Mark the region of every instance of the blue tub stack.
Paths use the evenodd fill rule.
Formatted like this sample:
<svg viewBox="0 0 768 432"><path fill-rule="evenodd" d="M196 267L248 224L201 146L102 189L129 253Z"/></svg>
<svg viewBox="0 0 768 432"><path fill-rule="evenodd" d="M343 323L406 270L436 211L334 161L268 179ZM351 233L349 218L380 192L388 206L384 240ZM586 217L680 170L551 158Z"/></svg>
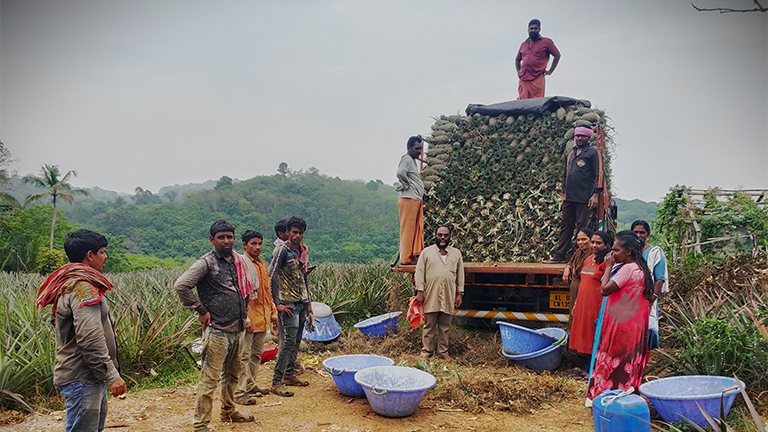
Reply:
<svg viewBox="0 0 768 432"><path fill-rule="evenodd" d="M517 362L531 369L539 371L553 370L561 365L563 347L567 342L567 332L561 328L553 327L537 330L533 330L505 322L498 322L502 340L502 354L507 358Z"/></svg>

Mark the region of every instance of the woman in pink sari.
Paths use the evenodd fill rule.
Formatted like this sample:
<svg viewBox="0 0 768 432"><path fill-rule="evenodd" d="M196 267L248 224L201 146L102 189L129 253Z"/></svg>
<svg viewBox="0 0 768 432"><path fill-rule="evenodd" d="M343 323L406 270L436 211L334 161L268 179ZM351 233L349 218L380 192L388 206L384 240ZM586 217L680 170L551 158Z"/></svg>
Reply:
<svg viewBox="0 0 768 432"><path fill-rule="evenodd" d="M601 292L606 298L597 347L594 353L594 363L590 377L587 404L605 390L638 388L649 356L648 333L648 317L650 310L650 305L654 298L652 277L645 261L642 256L642 242L632 231L624 231L617 234L611 253L605 258L606 268L613 271L606 271L602 281Z"/></svg>

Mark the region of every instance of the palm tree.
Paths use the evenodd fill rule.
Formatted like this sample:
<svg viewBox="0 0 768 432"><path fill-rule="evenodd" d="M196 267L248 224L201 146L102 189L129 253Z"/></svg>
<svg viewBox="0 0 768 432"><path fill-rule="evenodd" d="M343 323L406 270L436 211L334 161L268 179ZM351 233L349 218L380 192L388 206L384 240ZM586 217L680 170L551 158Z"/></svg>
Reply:
<svg viewBox="0 0 768 432"><path fill-rule="evenodd" d="M74 200L74 195L88 196L89 194L85 189L73 189L72 185L69 183L69 179L77 175L76 171L70 170L62 177L58 166L44 164L41 170L41 176L28 175L23 178L24 182L46 190L45 192L29 195L25 200L25 205L31 202L50 196L52 199L53 211L49 249L52 250L57 216L57 200L61 199L71 204Z"/></svg>

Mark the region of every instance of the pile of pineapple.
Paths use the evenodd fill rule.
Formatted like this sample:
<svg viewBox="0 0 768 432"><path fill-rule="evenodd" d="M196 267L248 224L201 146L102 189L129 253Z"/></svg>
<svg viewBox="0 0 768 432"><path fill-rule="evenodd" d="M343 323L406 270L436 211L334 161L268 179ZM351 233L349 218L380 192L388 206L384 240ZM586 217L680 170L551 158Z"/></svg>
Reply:
<svg viewBox="0 0 768 432"><path fill-rule="evenodd" d="M494 117L477 114L470 116L442 116L433 124L426 157L427 163L421 173L424 183L425 244L429 244L438 225L450 225L453 229L453 245L462 251L466 262L533 262L548 258L556 247L559 231L564 156L572 147L575 127L582 125L594 126L598 124L606 131L610 130L603 111L575 105L539 116L533 114L514 116L499 115ZM605 178L610 179L610 151L604 155ZM611 135L606 133L606 149L612 149ZM595 144L596 135L590 144Z"/></svg>

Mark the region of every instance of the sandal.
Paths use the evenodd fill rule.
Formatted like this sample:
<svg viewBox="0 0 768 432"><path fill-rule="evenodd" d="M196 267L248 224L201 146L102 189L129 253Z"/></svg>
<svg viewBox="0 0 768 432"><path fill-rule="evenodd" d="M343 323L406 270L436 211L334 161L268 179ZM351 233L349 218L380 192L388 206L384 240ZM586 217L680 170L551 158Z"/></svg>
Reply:
<svg viewBox="0 0 768 432"><path fill-rule="evenodd" d="M578 374L575 378L576 380L580 382L587 383L589 382L589 378L587 373L583 371L582 372Z"/></svg>
<svg viewBox="0 0 768 432"><path fill-rule="evenodd" d="M246 423L254 421L254 417L250 415L246 416L237 411L228 414L222 413L221 414L220 418L222 422L239 423Z"/></svg>
<svg viewBox="0 0 768 432"><path fill-rule="evenodd" d="M245 396L241 396L234 399L234 402L241 405L245 405L247 406L256 404L257 402L255 398L249 395L243 395Z"/></svg>
<svg viewBox="0 0 768 432"><path fill-rule="evenodd" d="M281 384L276 384L278 385L273 385L271 392L277 395L285 397L290 397L294 395L294 393L286 388L285 385Z"/></svg>
<svg viewBox="0 0 768 432"><path fill-rule="evenodd" d="M282 384L289 386L300 386L305 387L309 385L308 381L301 380L298 378L294 376L287 376L289 377L284 377L282 380Z"/></svg>
<svg viewBox="0 0 768 432"><path fill-rule="evenodd" d="M255 386L246 394L257 397L261 397L267 395L271 391L267 388L260 388L256 386Z"/></svg>

